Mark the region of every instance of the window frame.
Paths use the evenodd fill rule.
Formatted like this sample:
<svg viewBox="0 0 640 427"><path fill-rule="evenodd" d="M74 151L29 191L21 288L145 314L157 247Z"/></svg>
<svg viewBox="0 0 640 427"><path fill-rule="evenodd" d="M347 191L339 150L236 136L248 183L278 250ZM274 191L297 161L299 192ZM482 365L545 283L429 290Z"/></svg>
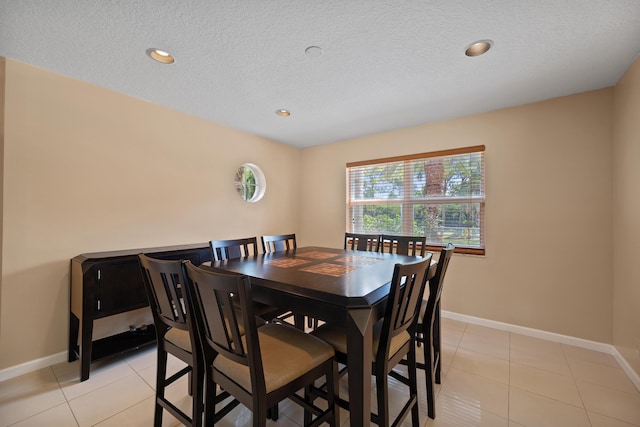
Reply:
<svg viewBox="0 0 640 427"><path fill-rule="evenodd" d="M353 206L382 205L400 206L403 235L412 235L413 225L414 206L433 204L445 205L452 202L469 203L480 203L479 213L480 243L481 247L456 245L455 252L476 255L485 255L486 248L485 243L485 213L486 193L485 189L486 171L484 155L485 149L484 145L473 146L408 155L352 162L346 163L346 216L347 232L362 232L353 230ZM411 177L413 169L405 166L412 164L413 161L440 157L444 158L457 155L463 155L473 153L482 153L481 195L451 196L431 196L419 198L412 196ZM396 199L398 203L390 203L390 199L379 199L351 200L352 189L350 172L352 168L387 164L404 162L403 197ZM440 244L427 241L426 250L437 251L446 246L446 242ZM404 213L412 212L408 215Z"/></svg>

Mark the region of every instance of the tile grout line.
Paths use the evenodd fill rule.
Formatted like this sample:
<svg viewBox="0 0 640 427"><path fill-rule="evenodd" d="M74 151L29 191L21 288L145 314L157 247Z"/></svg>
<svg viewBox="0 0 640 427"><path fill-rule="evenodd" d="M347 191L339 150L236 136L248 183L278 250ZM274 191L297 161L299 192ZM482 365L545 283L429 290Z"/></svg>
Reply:
<svg viewBox="0 0 640 427"><path fill-rule="evenodd" d="M49 370L55 379L58 389L64 398L64 402L55 405L32 414L26 417L20 419L8 425L8 427L12 426L27 420L48 411L63 405L66 405L69 409L75 421L77 426L79 426L77 419L70 406L67 398L63 391L58 378L53 369L51 365L45 368Z"/></svg>
<svg viewBox="0 0 640 427"><path fill-rule="evenodd" d="M569 358L565 350L565 345L561 343L561 346L565 360L568 366L571 373L571 377L575 386L583 406L587 419L589 422L591 426L593 426L586 407L582 394L576 380L575 374L570 362L569 363Z"/></svg>
<svg viewBox="0 0 640 427"><path fill-rule="evenodd" d="M69 400L64 392L62 385L60 382L60 380L56 374L54 368L53 370L53 365L49 367L51 370L54 377L55 378L61 393L63 396L65 400L65 404L66 404L76 423L76 426L80 426L79 420L78 419L69 402Z"/></svg>

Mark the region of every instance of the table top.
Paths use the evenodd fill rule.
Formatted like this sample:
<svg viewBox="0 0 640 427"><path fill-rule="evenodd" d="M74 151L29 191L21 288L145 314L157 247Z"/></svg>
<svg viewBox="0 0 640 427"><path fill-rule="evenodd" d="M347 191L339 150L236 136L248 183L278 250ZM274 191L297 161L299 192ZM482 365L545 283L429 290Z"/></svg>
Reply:
<svg viewBox="0 0 640 427"><path fill-rule="evenodd" d="M305 247L290 251L279 252L217 262L212 263L212 267L247 275L251 277L252 283L258 286L267 286L279 291L344 307L357 307L370 306L388 295L395 264L415 261L419 257L319 247Z"/></svg>

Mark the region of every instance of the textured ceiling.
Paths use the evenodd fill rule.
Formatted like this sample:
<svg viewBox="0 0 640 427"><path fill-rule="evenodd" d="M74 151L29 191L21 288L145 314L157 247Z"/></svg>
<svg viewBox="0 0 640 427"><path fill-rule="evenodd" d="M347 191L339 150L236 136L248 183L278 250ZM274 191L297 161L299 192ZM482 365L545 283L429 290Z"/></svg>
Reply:
<svg viewBox="0 0 640 427"><path fill-rule="evenodd" d="M0 0L0 56L24 62L212 121L298 147L305 147L512 106L614 85L640 52L640 0L305 0L55 0ZM494 46L485 56L469 58L464 55L465 46L479 39L492 39ZM178 59L174 65L161 65L144 54L151 46L167 50ZM292 111L290 118L279 118L274 111L283 107ZM308 46L322 47L321 56L305 55Z"/></svg>

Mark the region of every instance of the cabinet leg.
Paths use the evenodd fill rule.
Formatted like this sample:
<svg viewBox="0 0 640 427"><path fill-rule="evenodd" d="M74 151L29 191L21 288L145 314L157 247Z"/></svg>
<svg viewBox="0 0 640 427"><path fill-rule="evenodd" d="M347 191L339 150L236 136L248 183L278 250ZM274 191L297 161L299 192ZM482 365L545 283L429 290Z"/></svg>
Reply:
<svg viewBox="0 0 640 427"><path fill-rule="evenodd" d="M84 381L88 379L89 375L91 359L92 340L93 320L91 319L84 319L82 331L82 339L80 355L80 381Z"/></svg>
<svg viewBox="0 0 640 427"><path fill-rule="evenodd" d="M78 343L79 323L79 319L72 313L70 313L69 328L69 335L68 358L68 362L72 362L77 359Z"/></svg>

